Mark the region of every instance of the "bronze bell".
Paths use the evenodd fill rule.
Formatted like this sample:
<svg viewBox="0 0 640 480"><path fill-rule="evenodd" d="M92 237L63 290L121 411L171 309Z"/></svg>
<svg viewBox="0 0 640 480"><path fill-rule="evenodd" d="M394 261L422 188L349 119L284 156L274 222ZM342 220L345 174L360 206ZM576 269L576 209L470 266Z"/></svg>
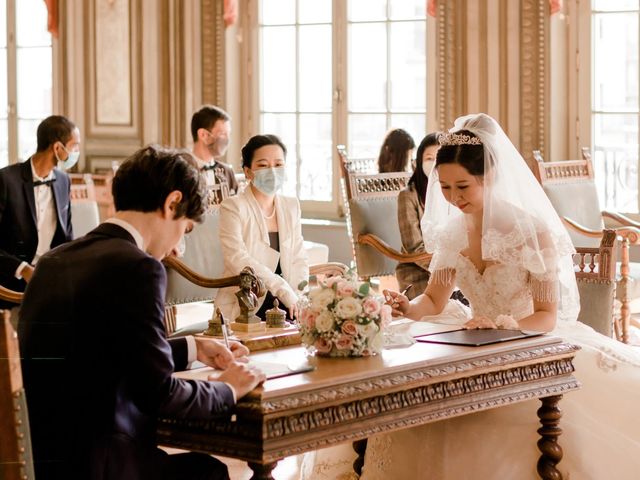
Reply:
<svg viewBox="0 0 640 480"><path fill-rule="evenodd" d="M279 308L279 302L276 298L273 303L273 308L266 311L266 321L267 327L272 328L284 328L288 326L286 319L286 312Z"/></svg>

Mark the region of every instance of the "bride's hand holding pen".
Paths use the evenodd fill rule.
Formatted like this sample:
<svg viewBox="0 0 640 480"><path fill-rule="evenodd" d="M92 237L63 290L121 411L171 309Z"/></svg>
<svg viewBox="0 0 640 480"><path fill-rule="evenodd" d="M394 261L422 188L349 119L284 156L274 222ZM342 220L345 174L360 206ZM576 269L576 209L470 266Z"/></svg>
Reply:
<svg viewBox="0 0 640 480"><path fill-rule="evenodd" d="M387 304L392 307L392 314L394 317L401 316L406 316L411 306L409 299L406 296L406 294L412 286L410 283L403 291L399 293L394 291L386 290L382 291Z"/></svg>

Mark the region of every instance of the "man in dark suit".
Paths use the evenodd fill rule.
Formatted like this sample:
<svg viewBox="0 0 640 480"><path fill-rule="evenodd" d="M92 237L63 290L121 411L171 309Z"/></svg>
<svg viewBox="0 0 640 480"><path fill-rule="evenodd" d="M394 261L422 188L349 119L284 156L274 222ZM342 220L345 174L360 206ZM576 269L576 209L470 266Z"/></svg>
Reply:
<svg viewBox="0 0 640 480"><path fill-rule="evenodd" d="M40 123L37 130L37 151L31 158L22 163L11 165L0 170L0 284L10 289L22 292L31 277L34 266L42 255L50 249L72 239L70 196L70 181L68 175L62 171L62 167L70 168L76 163L79 154L80 136L78 128L67 118L60 116L50 116ZM0 308L12 306L0 303Z"/></svg>
<svg viewBox="0 0 640 480"><path fill-rule="evenodd" d="M161 415L198 419L229 415L237 400L264 380L264 375L234 360L249 353L246 347L234 342L229 350L213 339L188 337L167 341L163 325L166 272L160 260L175 249L182 237L204 214L204 185L194 160L189 153L148 147L137 152L119 168L112 185L116 215L83 237L54 249L41 258L25 293L19 323L19 337L37 480L52 478L118 480L149 479L228 479L226 466L212 457L200 454L167 455L155 445L156 418ZM172 374L196 359L211 366L227 369L214 382L191 381L174 378Z"/></svg>

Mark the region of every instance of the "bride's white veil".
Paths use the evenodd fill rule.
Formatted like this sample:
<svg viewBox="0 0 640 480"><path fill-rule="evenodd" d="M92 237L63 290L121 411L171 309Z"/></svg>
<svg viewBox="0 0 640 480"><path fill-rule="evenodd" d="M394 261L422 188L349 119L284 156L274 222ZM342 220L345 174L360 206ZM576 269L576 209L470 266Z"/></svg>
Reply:
<svg viewBox="0 0 640 480"><path fill-rule="evenodd" d="M511 265L518 265L530 272L532 295L542 301L558 301L558 319L565 321L575 321L579 310L579 298L571 255L575 252L568 233L547 197L522 157L497 122L488 115L481 113L459 117L450 131L442 137L441 143L463 145L466 140L459 135L450 135L463 129L472 133L482 142L484 153L484 195L482 245L482 260ZM458 253L468 246L465 216L460 210L446 201L438 180L438 169L434 168L430 174L422 222L425 250L434 254L429 269L432 273L433 281L444 281L455 267Z"/></svg>

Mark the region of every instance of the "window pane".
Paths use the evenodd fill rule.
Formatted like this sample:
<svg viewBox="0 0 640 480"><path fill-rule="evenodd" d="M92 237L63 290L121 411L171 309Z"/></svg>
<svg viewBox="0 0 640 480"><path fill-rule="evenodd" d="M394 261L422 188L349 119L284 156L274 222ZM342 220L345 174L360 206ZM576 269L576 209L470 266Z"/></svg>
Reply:
<svg viewBox="0 0 640 480"><path fill-rule="evenodd" d="M298 0L298 19L299 23L330 23L332 20L332 11L331 0Z"/></svg>
<svg viewBox="0 0 640 480"><path fill-rule="evenodd" d="M426 58L425 35L426 23L422 21L412 22L392 23L390 34L391 46L390 67L391 77L391 111L424 111L426 107Z"/></svg>
<svg viewBox="0 0 640 480"><path fill-rule="evenodd" d="M51 36L47 30L47 10L45 2L41 0L20 0L16 2L16 19L17 41L17 46L47 46L51 45ZM63 20L65 16L61 15L59 20Z"/></svg>
<svg viewBox="0 0 640 480"><path fill-rule="evenodd" d="M593 10L606 11L637 10L638 10L639 6L639 0L593 0Z"/></svg>
<svg viewBox="0 0 640 480"><path fill-rule="evenodd" d="M36 120L18 120L18 156L20 161L23 161L29 158L36 151L37 145L37 128L42 119L38 119Z"/></svg>
<svg viewBox="0 0 640 480"><path fill-rule="evenodd" d="M7 37L6 28L7 21L6 12L6 0L0 0L0 48L5 47L6 45L6 35Z"/></svg>
<svg viewBox="0 0 640 480"><path fill-rule="evenodd" d="M263 111L271 111L278 112L295 110L296 96L295 27L262 27L261 32L261 84L260 97Z"/></svg>
<svg viewBox="0 0 640 480"><path fill-rule="evenodd" d="M370 111L386 111L386 84L387 80L386 61L386 29L385 24L354 24L349 26L348 70L349 74L348 88L349 110L363 112Z"/></svg>
<svg viewBox="0 0 640 480"><path fill-rule="evenodd" d="M0 168L4 167L8 165L8 121L5 119L0 119Z"/></svg>
<svg viewBox="0 0 640 480"><path fill-rule="evenodd" d="M332 104L332 67L331 60L332 46L330 25L322 25L318 26L300 26L299 31L299 61L298 65L300 96L299 111L322 112L330 112Z"/></svg>
<svg viewBox="0 0 640 480"><path fill-rule="evenodd" d="M17 52L17 81L18 97L17 110L19 118L32 118L41 119L50 114L52 107L52 60L50 47L39 47L37 48L20 48Z"/></svg>
<svg viewBox="0 0 640 480"><path fill-rule="evenodd" d="M363 115L351 114L348 121L349 127L349 137L348 154L354 158L377 158L387 130L386 123L386 115L382 114L375 115L369 114Z"/></svg>
<svg viewBox="0 0 640 480"><path fill-rule="evenodd" d="M422 19L426 18L426 8L427 2L424 0L389 0L390 6L390 19L394 20L405 19Z"/></svg>
<svg viewBox="0 0 640 480"><path fill-rule="evenodd" d="M287 149L286 167L287 175L287 181L283 190L284 195L296 196L297 167L296 120L294 114L262 114L262 127L261 132L264 134L275 134L282 140Z"/></svg>
<svg viewBox="0 0 640 480"><path fill-rule="evenodd" d="M594 60L595 64L594 73L594 109L604 111L638 111L638 15L634 13L628 14L604 14L594 15Z"/></svg>
<svg viewBox="0 0 640 480"><path fill-rule="evenodd" d="M314 115L310 114L301 114L300 119L300 186L299 191L301 200L331 201L332 197L332 151L331 114Z"/></svg>
<svg viewBox="0 0 640 480"><path fill-rule="evenodd" d="M262 0L260 3L260 23L266 25L291 24L295 23L295 0Z"/></svg>
<svg viewBox="0 0 640 480"><path fill-rule="evenodd" d="M594 171L601 207L607 209L613 209L624 212L638 212L638 126L637 115L595 114L594 119L594 153L593 157Z"/></svg>
<svg viewBox="0 0 640 480"><path fill-rule="evenodd" d="M348 21L363 21L382 20L386 20L387 16L386 11L386 0L348 0Z"/></svg>
<svg viewBox="0 0 640 480"><path fill-rule="evenodd" d="M0 50L0 118L7 118L7 108L8 104L7 97L7 52L5 47Z"/></svg>
<svg viewBox="0 0 640 480"><path fill-rule="evenodd" d="M426 114L396 114L391 116L391 122L389 128L401 128L407 131L412 137L417 147L426 133ZM414 151L414 157L415 155L415 149Z"/></svg>

